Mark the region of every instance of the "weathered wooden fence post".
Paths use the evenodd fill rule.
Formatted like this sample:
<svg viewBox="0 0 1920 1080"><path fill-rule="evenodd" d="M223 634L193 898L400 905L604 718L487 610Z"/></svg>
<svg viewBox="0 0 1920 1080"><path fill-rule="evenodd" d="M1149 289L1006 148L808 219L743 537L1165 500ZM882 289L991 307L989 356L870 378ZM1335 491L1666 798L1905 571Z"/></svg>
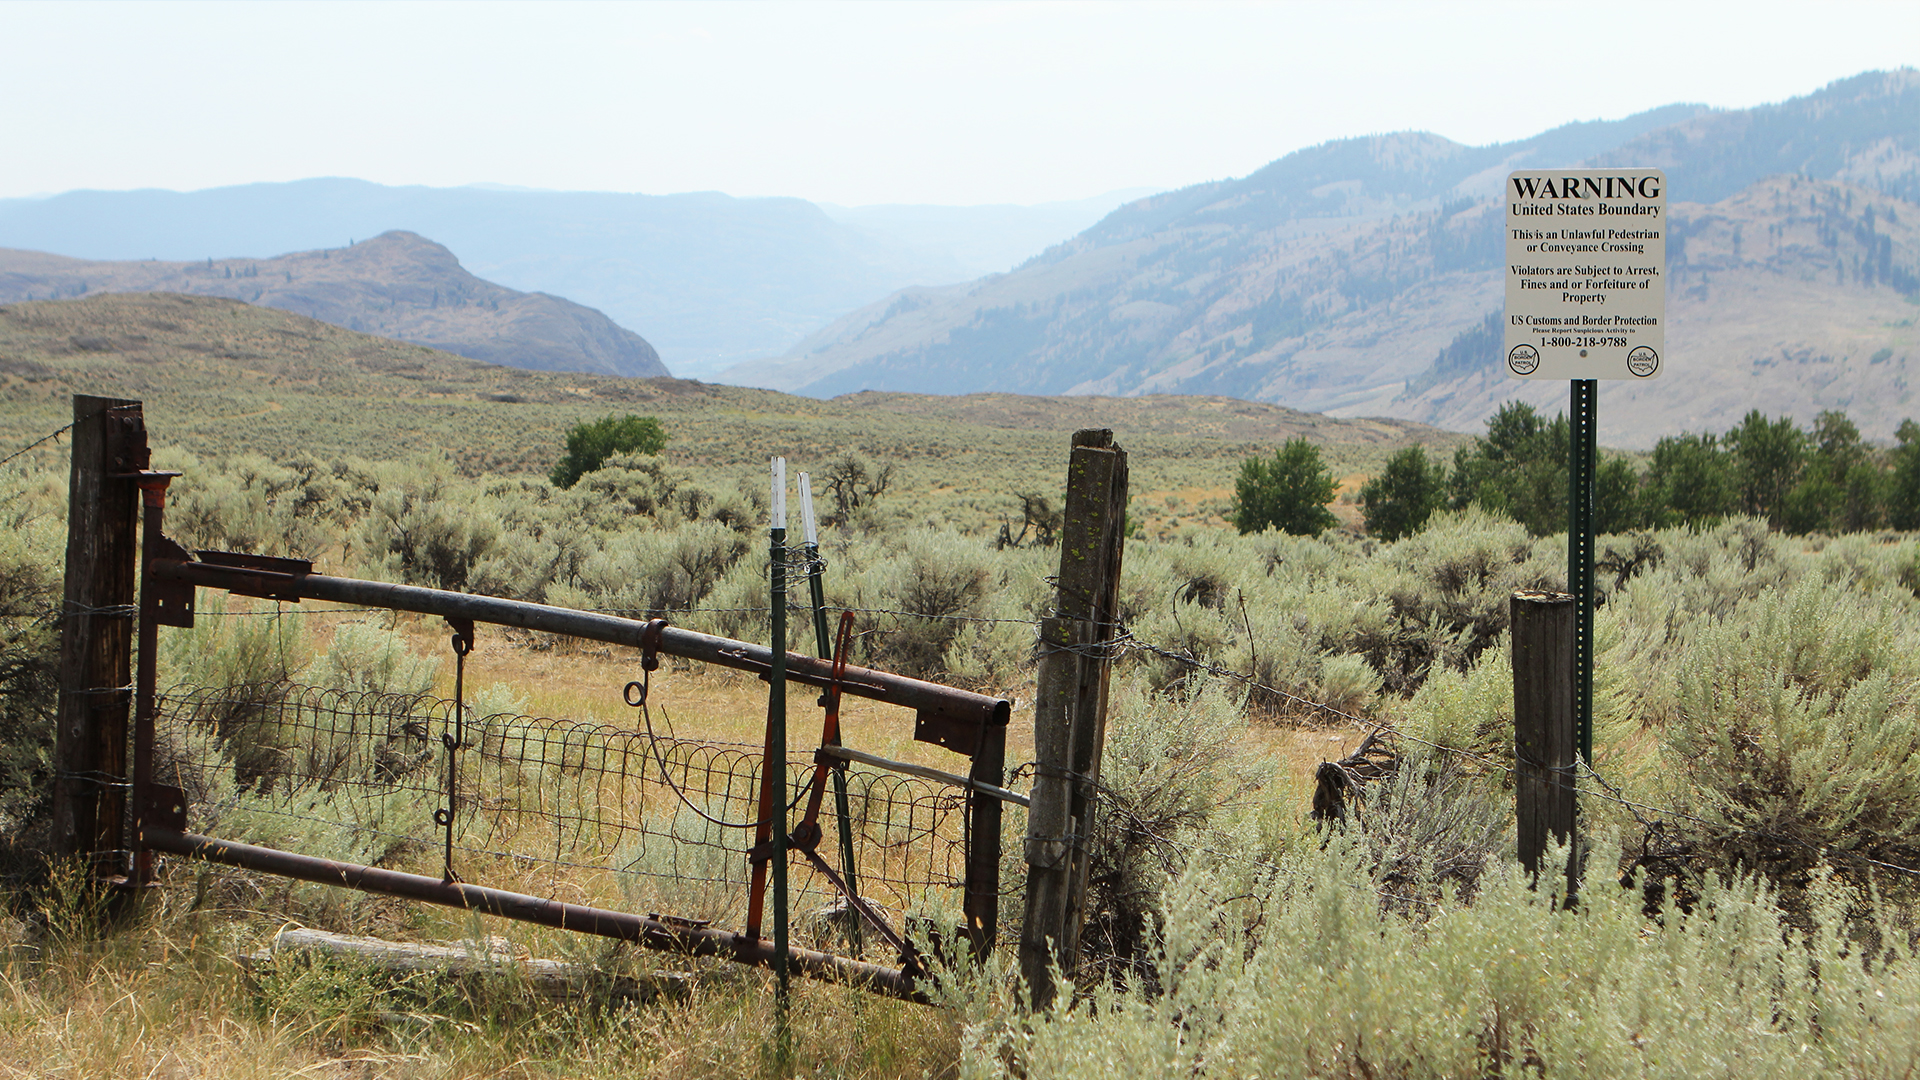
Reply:
<svg viewBox="0 0 1920 1080"><path fill-rule="evenodd" d="M1550 835L1564 843L1574 836L1576 739L1574 701L1576 612L1575 597L1564 593L1515 592L1510 605L1515 724L1515 789L1519 861L1535 876ZM1569 859L1569 897L1575 884L1578 858Z"/></svg>
<svg viewBox="0 0 1920 1080"><path fill-rule="evenodd" d="M124 830L129 786L128 753L129 716L132 697L131 648L136 611L138 488L131 474L148 468L148 454L141 402L75 395L70 480L69 529L66 553L52 803L52 851L57 856L87 858L96 876L110 877L130 870L130 844Z"/></svg>
<svg viewBox="0 0 1920 1080"><path fill-rule="evenodd" d="M1122 562L1128 489L1127 455L1106 429L1079 431L1073 436L1061 539L1061 560L1055 614L1041 622L1041 654L1035 709L1035 774L1025 847L1028 886L1020 947L1021 970L1034 1008L1048 1008L1056 995L1050 964L1070 974L1077 960L1090 861L1089 844L1104 735L1111 658L1108 647L1117 625L1117 594Z"/></svg>

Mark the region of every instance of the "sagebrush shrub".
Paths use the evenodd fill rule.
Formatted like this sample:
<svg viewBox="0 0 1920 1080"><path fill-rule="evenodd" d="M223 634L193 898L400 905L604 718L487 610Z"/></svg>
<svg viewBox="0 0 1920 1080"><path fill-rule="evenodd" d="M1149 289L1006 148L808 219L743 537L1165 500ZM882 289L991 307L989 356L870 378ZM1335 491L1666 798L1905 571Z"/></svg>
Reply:
<svg viewBox="0 0 1920 1080"><path fill-rule="evenodd" d="M1832 849L1911 863L1920 821L1920 704L1914 695L1920 668L1913 658L1920 640L1910 603L1833 587L1811 574L1783 593L1765 594L1700 628L1676 675L1676 711L1663 746L1681 781L1672 796L1697 818L1694 830L1720 860L1785 876L1806 873Z"/></svg>
<svg viewBox="0 0 1920 1080"><path fill-rule="evenodd" d="M1195 680L1178 694L1151 694L1134 681L1114 689L1101 772L1102 797L1089 846L1087 925L1082 938L1092 958L1112 976L1148 976L1155 906L1166 884L1185 870L1194 848L1231 848L1221 817L1260 786L1259 775L1238 763L1236 745L1245 728L1241 695L1222 681Z"/></svg>
<svg viewBox="0 0 1920 1080"><path fill-rule="evenodd" d="M1281 854L1255 891L1225 881L1214 867L1198 861L1164 892L1152 983L1088 986L1082 1004L1011 1021L984 979L946 984L968 1026L961 1072L967 1077L1478 1077L1520 1074L1681 1078L1903 1075L1920 1061L1920 968L1904 937L1870 958L1862 957L1847 932L1849 906L1873 910L1866 897L1821 885L1807 931L1796 931L1756 879L1708 879L1690 916L1670 907L1648 919L1638 893L1595 880L1572 911L1505 859L1491 864L1471 905L1440 892L1410 915L1384 897L1364 844L1337 836L1325 845L1300 845ZM1605 840L1592 857L1601 865L1618 857L1618 842Z"/></svg>
<svg viewBox="0 0 1920 1080"><path fill-rule="evenodd" d="M424 655L413 652L403 634L369 622L347 622L337 627L329 646L300 676L299 681L309 685L352 691L417 696L432 691L443 661L439 655Z"/></svg>

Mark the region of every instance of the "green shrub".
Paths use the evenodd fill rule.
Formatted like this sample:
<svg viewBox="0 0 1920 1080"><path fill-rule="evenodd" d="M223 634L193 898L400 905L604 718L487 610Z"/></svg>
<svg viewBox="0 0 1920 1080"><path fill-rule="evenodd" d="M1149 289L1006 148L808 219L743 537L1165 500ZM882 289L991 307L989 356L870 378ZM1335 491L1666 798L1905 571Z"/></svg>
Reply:
<svg viewBox="0 0 1920 1080"><path fill-rule="evenodd" d="M159 668L164 685L199 688L253 686L269 697L283 691L310 662L311 652L302 610L267 610L261 602L233 601L224 593L210 590L202 593L193 627L161 629Z"/></svg>
<svg viewBox="0 0 1920 1080"><path fill-rule="evenodd" d="M1565 578L1564 547L1554 541L1530 539L1523 527L1499 521L1478 510L1439 515L1426 531L1395 544L1379 558L1370 586L1389 607L1390 620L1358 636L1350 645L1377 669L1388 691L1410 692L1441 667L1464 670L1497 641L1507 628L1511 595L1515 590L1563 587Z"/></svg>
<svg viewBox="0 0 1920 1080"><path fill-rule="evenodd" d="M1246 726L1239 695L1224 681L1195 679L1178 694L1148 694L1137 681L1115 688L1101 768L1101 806L1090 841L1087 922L1082 941L1111 977L1148 975L1155 909L1165 885L1185 871L1194 847L1228 849L1234 842L1222 833L1223 817L1259 785L1257 775L1237 762L1235 745Z"/></svg>
<svg viewBox="0 0 1920 1080"><path fill-rule="evenodd" d="M655 418L630 415L617 417L610 415L597 421L576 424L566 435L566 454L553 468L550 477L555 488L570 488L584 475L600 468L612 455L620 453L658 454L669 440L665 430Z"/></svg>
<svg viewBox="0 0 1920 1080"><path fill-rule="evenodd" d="M1294 438L1276 451L1271 461L1251 457L1243 462L1236 482L1232 521L1243 535L1271 528L1298 535L1315 535L1333 526L1337 520L1326 507L1335 497L1335 485L1331 474L1321 459L1319 448L1304 438Z"/></svg>
<svg viewBox="0 0 1920 1080"><path fill-rule="evenodd" d="M54 555L56 536L64 539L64 530L55 531L54 507L30 498L24 487L14 487L5 505L12 512L0 521L0 830L14 827L37 813L50 791L52 753L58 697L59 637L62 585Z"/></svg>
<svg viewBox="0 0 1920 1080"><path fill-rule="evenodd" d="M1363 485L1360 494L1365 524L1369 534L1387 540L1395 540L1419 531L1436 510L1445 504L1445 466L1439 462L1429 460L1423 447L1415 445L1396 453L1379 474Z"/></svg>
<svg viewBox="0 0 1920 1080"><path fill-rule="evenodd" d="M616 453L574 487L576 505L600 530L615 531L632 528L636 518L646 518L659 527L671 527L683 521L699 521L715 502L712 494L692 483L690 474L656 458Z"/></svg>
<svg viewBox="0 0 1920 1080"><path fill-rule="evenodd" d="M615 536L600 550L580 563L575 586L553 590L553 601L641 618L671 615L700 607L748 552L748 542L738 533L716 521L699 521L671 531L635 530ZM765 607L765 585L757 605Z"/></svg>
<svg viewBox="0 0 1920 1080"><path fill-rule="evenodd" d="M500 538L500 524L492 515L457 493L450 465L443 458L423 457L383 469L381 486L362 525L362 548L374 571L392 581L449 590L466 590L479 564Z"/></svg>
<svg viewBox="0 0 1920 1080"><path fill-rule="evenodd" d="M947 671L946 654L964 624L955 618L980 617L984 612L984 603L997 579L990 550L979 543L950 532L916 531L907 536L901 548L865 579L873 590L867 603L855 605L899 611L875 637L871 657L882 668L918 677L937 677Z"/></svg>
<svg viewBox="0 0 1920 1080"><path fill-rule="evenodd" d="M1722 864L1758 869L1791 883L1804 877L1830 850L1907 864L1917 862L1910 846L1920 824L1920 704L1914 697L1920 666L1912 660L1920 641L1910 604L1834 588L1811 574L1784 592L1767 593L1700 628L1677 676L1677 712L1664 745L1680 781L1673 796L1694 819L1691 830ZM1864 869L1842 858L1834 864L1844 871Z"/></svg>

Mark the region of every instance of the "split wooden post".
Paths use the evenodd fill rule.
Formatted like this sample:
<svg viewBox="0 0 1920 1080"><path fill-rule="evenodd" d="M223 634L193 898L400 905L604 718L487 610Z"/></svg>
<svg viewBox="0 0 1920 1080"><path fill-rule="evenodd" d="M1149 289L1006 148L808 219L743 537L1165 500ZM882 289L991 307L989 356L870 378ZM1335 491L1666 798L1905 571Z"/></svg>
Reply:
<svg viewBox="0 0 1920 1080"><path fill-rule="evenodd" d="M1054 1000L1053 966L1070 975L1077 962L1090 860L1089 835L1092 827L1104 734L1111 658L1108 650L1117 625L1117 595L1123 555L1128 486L1128 458L1107 429L1082 430L1073 435L1061 541L1061 560L1055 614L1040 623L1041 655L1035 706L1035 769L1025 846L1028 885L1020 948L1021 969L1033 1008L1048 1008Z"/></svg>
<svg viewBox="0 0 1920 1080"><path fill-rule="evenodd" d="M97 877L112 877L130 870L130 844L124 833L130 776L128 765L132 646L139 546L137 485L129 474L148 468L148 454L141 402L78 395L73 398L74 417L55 746L52 812L52 853L87 860Z"/></svg>
<svg viewBox="0 0 1920 1080"><path fill-rule="evenodd" d="M1575 597L1565 593L1515 592L1510 605L1515 725L1515 789L1519 861L1536 877L1550 835L1564 844L1573 837L1575 821ZM1575 883L1578 858L1569 859L1569 897Z"/></svg>

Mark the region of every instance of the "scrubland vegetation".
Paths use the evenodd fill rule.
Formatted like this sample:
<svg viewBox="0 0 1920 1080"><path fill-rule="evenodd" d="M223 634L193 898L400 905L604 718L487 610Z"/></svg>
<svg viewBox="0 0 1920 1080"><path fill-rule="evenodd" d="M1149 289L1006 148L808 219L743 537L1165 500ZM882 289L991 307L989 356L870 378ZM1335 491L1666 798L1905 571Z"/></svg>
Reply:
<svg viewBox="0 0 1920 1080"><path fill-rule="evenodd" d="M1581 776L1586 883L1571 911L1553 873L1532 884L1513 863L1508 596L1563 581L1565 539L1477 505L1442 510L1391 543L1349 530L1235 533L1221 504L1207 526L1141 530L1127 547L1123 618L1080 993L1073 1007L1035 1018L1020 1011L1005 950L985 971L952 973L934 1010L811 985L796 996L793 1062L770 1056L770 997L760 974L713 969L683 998L614 1007L546 1002L516 981L391 976L338 961L282 962L246 974L233 962L285 922L427 940L505 935L518 948L632 974L675 963L543 931L178 863L140 914L103 933L67 868L37 867L30 854L45 783L66 479L60 455L38 451L0 470L0 719L6 738L0 773L16 889L0 986L0 1061L42 1075L720 1076L782 1072L851 1076L1903 1076L1920 1066L1915 911L1920 898L1920 546L1906 533L1790 534L1731 507L1711 520L1602 537L1593 774ZM444 458L200 455L162 447L155 464L187 471L169 503L169 531L188 546L314 556L338 572L647 616L737 638L765 638L765 498L760 469L706 469L647 454L616 454L563 490L536 471L469 476ZM1029 698L1037 620L1050 603L1065 437L1056 462L1029 471L1030 498L928 510L877 454L820 454L829 604L861 611L858 662ZM210 684L271 680L448 694L439 630L366 612L296 618L209 618L164 646L165 679ZM1386 728L1396 761L1335 824L1310 819L1313 767ZM700 707L675 713L679 730L753 735L756 684L712 672ZM468 686L555 715L587 708L571 679ZM632 667L527 639L515 655L559 655L612 686ZM795 619L793 648L811 649L811 628ZM1022 716L1009 762L1026 760Z"/></svg>

